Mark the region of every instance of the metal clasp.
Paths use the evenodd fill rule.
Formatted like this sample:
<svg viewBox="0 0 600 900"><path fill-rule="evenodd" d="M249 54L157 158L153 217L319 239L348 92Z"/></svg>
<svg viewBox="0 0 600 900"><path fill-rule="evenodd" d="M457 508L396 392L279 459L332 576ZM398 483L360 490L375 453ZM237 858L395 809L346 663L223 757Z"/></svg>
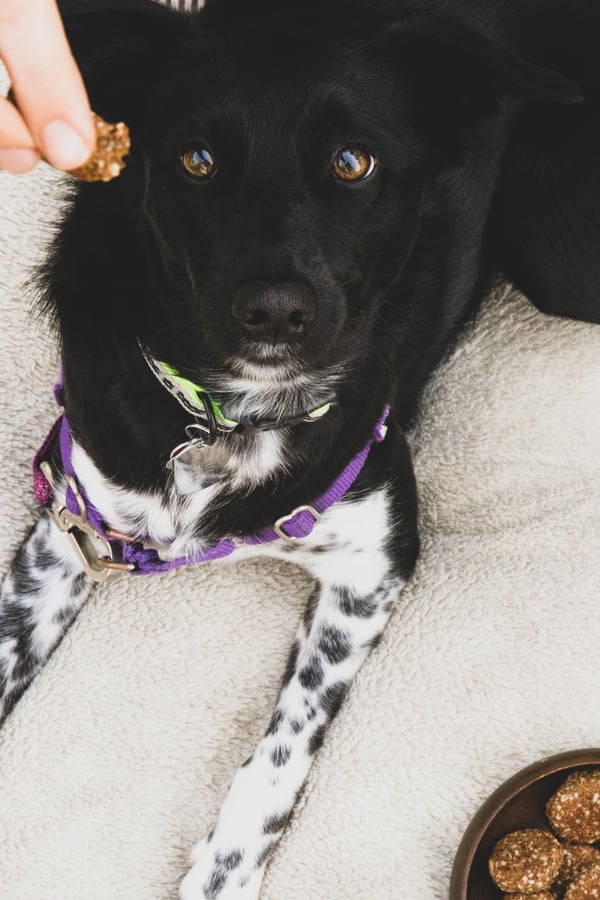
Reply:
<svg viewBox="0 0 600 900"><path fill-rule="evenodd" d="M321 520L321 514L310 505L305 505L295 508L291 513L280 518L274 524L273 529L281 539L290 542L301 540L310 535L299 537L295 537L286 533L283 529L284 525L292 520L298 515L303 512L308 512L314 519L313 529L308 533L310 534L314 528Z"/></svg>
<svg viewBox="0 0 600 900"><path fill-rule="evenodd" d="M110 542L97 532L93 525L88 521L85 502L74 479L68 475L66 480L76 499L80 511L78 515L72 513L56 499L49 511L50 517L59 530L66 534L86 575L95 582L102 583L121 574L135 570L135 564L121 563L113 559L113 552ZM39 466L54 491L54 480L51 466L45 461Z"/></svg>

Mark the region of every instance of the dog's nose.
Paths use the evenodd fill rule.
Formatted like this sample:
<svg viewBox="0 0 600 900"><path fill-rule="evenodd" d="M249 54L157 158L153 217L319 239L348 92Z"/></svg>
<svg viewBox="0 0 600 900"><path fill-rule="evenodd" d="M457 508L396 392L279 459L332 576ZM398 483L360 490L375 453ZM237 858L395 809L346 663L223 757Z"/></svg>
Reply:
<svg viewBox="0 0 600 900"><path fill-rule="evenodd" d="M307 284L300 282L278 283L256 281L243 283L233 291L232 312L235 319L239 321L244 335L252 340L274 343L284 343L294 339L302 338L309 324L314 320L317 310L317 299L314 290Z"/></svg>

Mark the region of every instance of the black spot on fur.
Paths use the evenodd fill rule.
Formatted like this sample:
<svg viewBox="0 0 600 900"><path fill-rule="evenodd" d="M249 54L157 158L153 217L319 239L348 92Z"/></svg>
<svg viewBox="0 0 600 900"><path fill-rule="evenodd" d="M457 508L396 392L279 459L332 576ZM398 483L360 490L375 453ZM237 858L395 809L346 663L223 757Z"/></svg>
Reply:
<svg viewBox="0 0 600 900"><path fill-rule="evenodd" d="M215 900L222 889L225 885L227 877L226 871L222 868L218 868L213 871L208 882L204 887L204 892L206 896L207 900Z"/></svg>
<svg viewBox="0 0 600 900"><path fill-rule="evenodd" d="M282 767L288 762L291 755L291 749L289 746L281 745L275 748L271 755L271 760L276 767Z"/></svg>
<svg viewBox="0 0 600 900"><path fill-rule="evenodd" d="M263 825L263 834L275 834L283 830L289 819L289 813L279 816L271 816L266 819Z"/></svg>
<svg viewBox="0 0 600 900"><path fill-rule="evenodd" d="M34 631L35 623L31 616L31 611L19 603L10 602L5 605L0 621L0 641L9 640L14 640L13 652L17 658L12 670L12 678L16 681L29 678L35 671L38 665L38 656L34 651L32 637Z"/></svg>
<svg viewBox="0 0 600 900"><path fill-rule="evenodd" d="M311 627L318 604L320 596L320 588L316 587L308 600L304 616L304 626L307 633L309 632Z"/></svg>
<svg viewBox="0 0 600 900"><path fill-rule="evenodd" d="M348 687L347 683L339 682L327 688L322 694L320 698L322 707L330 720L336 716L339 710Z"/></svg>
<svg viewBox="0 0 600 900"><path fill-rule="evenodd" d="M349 638L347 634L339 629L331 626L324 626L321 632L319 643L319 647L325 657L329 663L334 664L340 663L348 657L353 649Z"/></svg>
<svg viewBox="0 0 600 900"><path fill-rule="evenodd" d="M39 580L32 570L32 565L29 560L25 547L21 547L13 563L11 571L13 579L14 593L17 597L24 598L30 596L39 592L41 586Z"/></svg>
<svg viewBox="0 0 600 900"><path fill-rule="evenodd" d="M383 636L383 632L377 634L372 638L368 642L367 646L371 651L380 645Z"/></svg>
<svg viewBox="0 0 600 900"><path fill-rule="evenodd" d="M295 719L290 722L290 726L293 734L297 735L301 733L304 727L304 722Z"/></svg>
<svg viewBox="0 0 600 900"><path fill-rule="evenodd" d="M257 868L261 868L268 860L271 856L274 851L275 845L276 847L276 842L272 842L263 849L256 859L256 864Z"/></svg>
<svg viewBox="0 0 600 900"><path fill-rule="evenodd" d="M24 639L20 639L15 649L20 654L16 662L13 666L11 676L13 681L20 682L23 691L36 673L40 665L39 657L34 652L31 642L26 643Z"/></svg>
<svg viewBox="0 0 600 900"><path fill-rule="evenodd" d="M63 566L63 562L59 556L50 548L46 544L45 546L40 547L35 554L35 565L40 568L44 569L60 567L61 569Z"/></svg>
<svg viewBox="0 0 600 900"><path fill-rule="evenodd" d="M277 709L273 714L268 728L266 732L267 736L275 734L279 729L284 719L284 714L281 710Z"/></svg>
<svg viewBox="0 0 600 900"><path fill-rule="evenodd" d="M0 619L0 639L17 638L26 631L29 635L33 629L33 625L30 608L18 602L7 600L4 605Z"/></svg>
<svg viewBox="0 0 600 900"><path fill-rule="evenodd" d="M58 611L53 618L53 622L56 624L63 625L69 624L74 617L75 613L73 609L69 607L64 607Z"/></svg>
<svg viewBox="0 0 600 900"><path fill-rule="evenodd" d="M240 865L244 855L242 850L233 850L226 854L217 854L216 859L218 865L223 866L226 871L232 871Z"/></svg>
<svg viewBox="0 0 600 900"><path fill-rule="evenodd" d="M79 597L89 584L87 575L83 571L74 577L72 587L72 592L74 597Z"/></svg>
<svg viewBox="0 0 600 900"><path fill-rule="evenodd" d="M310 754L313 755L322 747L326 731L326 725L320 725L315 730L312 736L311 736L308 749Z"/></svg>
<svg viewBox="0 0 600 900"><path fill-rule="evenodd" d="M44 551L47 543L47 529L44 529L44 533L39 533L35 536L31 545L33 552L36 556L40 553Z"/></svg>
<svg viewBox="0 0 600 900"><path fill-rule="evenodd" d="M282 681L282 687L285 687L291 680L295 673L300 649L301 648L297 640L293 645L289 655Z"/></svg>
<svg viewBox="0 0 600 900"><path fill-rule="evenodd" d="M3 699L3 710L2 715L0 718L0 723L7 717L14 707L19 699L23 691L20 689L16 689L6 695Z"/></svg>
<svg viewBox="0 0 600 900"><path fill-rule="evenodd" d="M349 616L355 616L361 618L370 618L377 612L378 606L376 599L372 596L364 597L357 596L347 589L337 588L338 602L338 606L342 613Z"/></svg>
<svg viewBox="0 0 600 900"><path fill-rule="evenodd" d="M316 690L322 684L324 677L324 673L320 658L316 655L312 655L307 665L300 670L299 675L299 681L303 688L311 690Z"/></svg>

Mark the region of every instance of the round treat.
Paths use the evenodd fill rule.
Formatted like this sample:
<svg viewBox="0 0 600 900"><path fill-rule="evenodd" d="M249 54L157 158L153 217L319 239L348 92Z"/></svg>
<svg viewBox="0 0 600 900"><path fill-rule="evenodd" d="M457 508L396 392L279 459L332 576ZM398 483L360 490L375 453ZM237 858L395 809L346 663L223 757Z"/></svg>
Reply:
<svg viewBox="0 0 600 900"><path fill-rule="evenodd" d="M128 126L121 122L116 124L108 123L92 111L92 118L96 131L96 146L93 153L84 165L69 171L70 175L81 180L89 182L100 181L107 182L117 177L125 166L124 157L129 153L131 144ZM7 94L7 99L16 106L16 99L12 87Z"/></svg>
<svg viewBox="0 0 600 900"><path fill-rule="evenodd" d="M585 868L578 873L568 887L564 896L564 900L595 900L600 897L600 864L593 864Z"/></svg>
<svg viewBox="0 0 600 900"><path fill-rule="evenodd" d="M551 886L557 877L562 862L563 848L550 832L534 829L527 829L509 834L497 842L489 861L490 876L501 890L511 893L521 892L527 894L543 891Z"/></svg>
<svg viewBox="0 0 600 900"><path fill-rule="evenodd" d="M555 895L547 891L541 891L543 892L527 893L511 893L503 895L503 900L555 900Z"/></svg>
<svg viewBox="0 0 600 900"><path fill-rule="evenodd" d="M130 151L130 139L128 127L123 123L112 124L105 121L94 113L92 113L97 135L96 147L92 155L84 165L68 172L71 176L87 182L102 181L107 182L117 177L125 166L124 158Z"/></svg>
<svg viewBox="0 0 600 900"><path fill-rule="evenodd" d="M567 845L563 847L564 853L563 860L557 881L557 886L565 887L582 869L595 863L600 864L600 851L594 847L589 845Z"/></svg>
<svg viewBox="0 0 600 900"><path fill-rule="evenodd" d="M553 829L559 837L566 841L576 843L592 843L600 839L600 770L576 772L569 776L561 788L551 797L546 806L546 814Z"/></svg>

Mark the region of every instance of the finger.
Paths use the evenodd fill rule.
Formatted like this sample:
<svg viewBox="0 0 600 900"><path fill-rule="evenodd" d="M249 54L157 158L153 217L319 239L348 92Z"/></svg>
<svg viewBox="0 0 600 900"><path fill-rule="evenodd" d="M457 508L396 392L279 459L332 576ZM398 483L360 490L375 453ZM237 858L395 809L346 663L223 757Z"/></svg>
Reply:
<svg viewBox="0 0 600 900"><path fill-rule="evenodd" d="M72 56L57 8L54 0L22 0L8 4L0 14L0 53L8 69L19 109L36 145L52 165L67 170L83 164L94 150L95 138L87 96L80 73Z"/></svg>
<svg viewBox="0 0 600 900"><path fill-rule="evenodd" d="M5 99L0 97L0 169L6 169L15 173L23 173L29 171L39 162L40 154L35 148L34 140L21 116L12 103Z"/></svg>

